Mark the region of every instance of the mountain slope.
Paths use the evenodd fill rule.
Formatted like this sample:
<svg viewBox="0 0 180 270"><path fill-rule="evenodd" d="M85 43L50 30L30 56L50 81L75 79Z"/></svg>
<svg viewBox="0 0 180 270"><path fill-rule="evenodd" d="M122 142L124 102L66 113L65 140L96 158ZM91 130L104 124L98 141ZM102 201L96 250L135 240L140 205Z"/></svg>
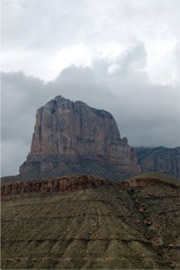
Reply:
<svg viewBox="0 0 180 270"><path fill-rule="evenodd" d="M180 147L172 148L160 147L152 148L142 147L138 147L140 148L135 148L138 158L138 162L141 167L142 171L156 171L168 173L173 175L177 178L180 178Z"/></svg>
<svg viewBox="0 0 180 270"><path fill-rule="evenodd" d="M22 188L22 182L14 184L13 188L5 184L2 189L2 269L9 269L108 269L171 269L180 267L180 224L179 185L175 182L167 183L161 179L140 177L141 185L134 185L133 180L129 182L116 182L100 180L85 176L75 176L77 177L66 178L48 181L44 180L40 182L35 181L36 185L36 191L31 181L27 190L28 185L25 181L26 188ZM57 181L59 184L59 190L57 193Z"/></svg>

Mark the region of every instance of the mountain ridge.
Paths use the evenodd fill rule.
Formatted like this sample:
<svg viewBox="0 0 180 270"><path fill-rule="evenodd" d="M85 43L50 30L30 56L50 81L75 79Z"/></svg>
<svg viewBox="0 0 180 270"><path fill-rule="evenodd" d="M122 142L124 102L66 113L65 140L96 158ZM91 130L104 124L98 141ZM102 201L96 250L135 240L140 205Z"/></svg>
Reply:
<svg viewBox="0 0 180 270"><path fill-rule="evenodd" d="M147 147L136 147L135 150L137 154L138 160L138 162L143 172L152 171L158 171L167 173L172 174L177 178L180 178L180 147L171 148L160 146L158 147L149 148Z"/></svg>

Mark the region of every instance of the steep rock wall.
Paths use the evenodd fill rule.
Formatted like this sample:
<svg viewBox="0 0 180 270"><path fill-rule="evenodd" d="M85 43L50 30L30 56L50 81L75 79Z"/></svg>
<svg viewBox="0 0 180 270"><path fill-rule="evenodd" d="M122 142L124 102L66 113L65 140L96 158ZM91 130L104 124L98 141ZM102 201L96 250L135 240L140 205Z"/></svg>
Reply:
<svg viewBox="0 0 180 270"><path fill-rule="evenodd" d="M20 168L20 174L31 174L35 176L42 176L43 173L50 172L50 176L55 176L78 173L84 173L97 176L105 177L109 170L111 170L111 176L116 179L122 176L129 176L137 173L141 170L138 165L135 151L129 146L126 138L121 139L116 123L113 117L110 113L103 110L98 110L90 107L81 101L73 102L62 97L58 96L39 109L36 116L36 123L32 141L31 150L26 161Z"/></svg>

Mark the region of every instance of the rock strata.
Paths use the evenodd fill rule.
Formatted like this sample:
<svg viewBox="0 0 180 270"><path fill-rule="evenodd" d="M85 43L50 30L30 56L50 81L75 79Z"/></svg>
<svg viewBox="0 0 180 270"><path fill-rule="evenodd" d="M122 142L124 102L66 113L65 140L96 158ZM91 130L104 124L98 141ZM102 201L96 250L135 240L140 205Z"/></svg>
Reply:
<svg viewBox="0 0 180 270"><path fill-rule="evenodd" d="M119 179L123 177L137 174L140 170L137 160L135 151L129 146L126 138L121 139L120 134L115 121L113 117L110 113L103 110L98 110L90 107L81 101L73 102L62 97L58 96L39 109L36 116L36 123L32 141L31 150L25 162L20 168L20 174L30 178L35 177L52 177L82 173L96 176L104 178L109 177L113 179Z"/></svg>
<svg viewBox="0 0 180 270"><path fill-rule="evenodd" d="M44 179L37 181L38 180L32 181L23 181L8 183L3 183L1 187L1 193L2 199L5 197L10 196L24 194L24 195L34 193L51 193L49 194L60 192L70 192L92 188L96 188L103 185L108 186L118 186L119 190L123 189L127 190L137 188L141 188L150 187L158 184L162 184L166 186L171 186L169 187L177 189L180 187L176 183L170 182L166 182L160 179L154 178L136 178L129 181L114 181L95 178L90 176L82 175L77 175L77 176L57 178L55 179Z"/></svg>

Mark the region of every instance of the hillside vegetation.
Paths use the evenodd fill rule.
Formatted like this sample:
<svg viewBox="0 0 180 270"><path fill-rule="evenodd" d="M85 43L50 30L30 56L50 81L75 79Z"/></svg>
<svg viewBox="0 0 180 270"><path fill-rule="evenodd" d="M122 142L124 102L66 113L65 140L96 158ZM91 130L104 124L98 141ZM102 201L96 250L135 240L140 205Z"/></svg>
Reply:
<svg viewBox="0 0 180 270"><path fill-rule="evenodd" d="M162 181L143 187L124 187L117 184L104 184L79 190L59 192L39 193L25 193L2 197L2 269L175 269L180 269L180 194L178 185L168 185ZM81 175L80 177L75 181L81 181ZM149 181L147 177L143 180Z"/></svg>
<svg viewBox="0 0 180 270"><path fill-rule="evenodd" d="M130 178L130 179L127 180L130 181L133 179L146 179L144 180L148 181L148 179L152 179L153 178L158 179L164 182L169 183L173 183L177 185L180 185L180 179L178 179L174 176L166 173L158 172L146 172L142 173Z"/></svg>

